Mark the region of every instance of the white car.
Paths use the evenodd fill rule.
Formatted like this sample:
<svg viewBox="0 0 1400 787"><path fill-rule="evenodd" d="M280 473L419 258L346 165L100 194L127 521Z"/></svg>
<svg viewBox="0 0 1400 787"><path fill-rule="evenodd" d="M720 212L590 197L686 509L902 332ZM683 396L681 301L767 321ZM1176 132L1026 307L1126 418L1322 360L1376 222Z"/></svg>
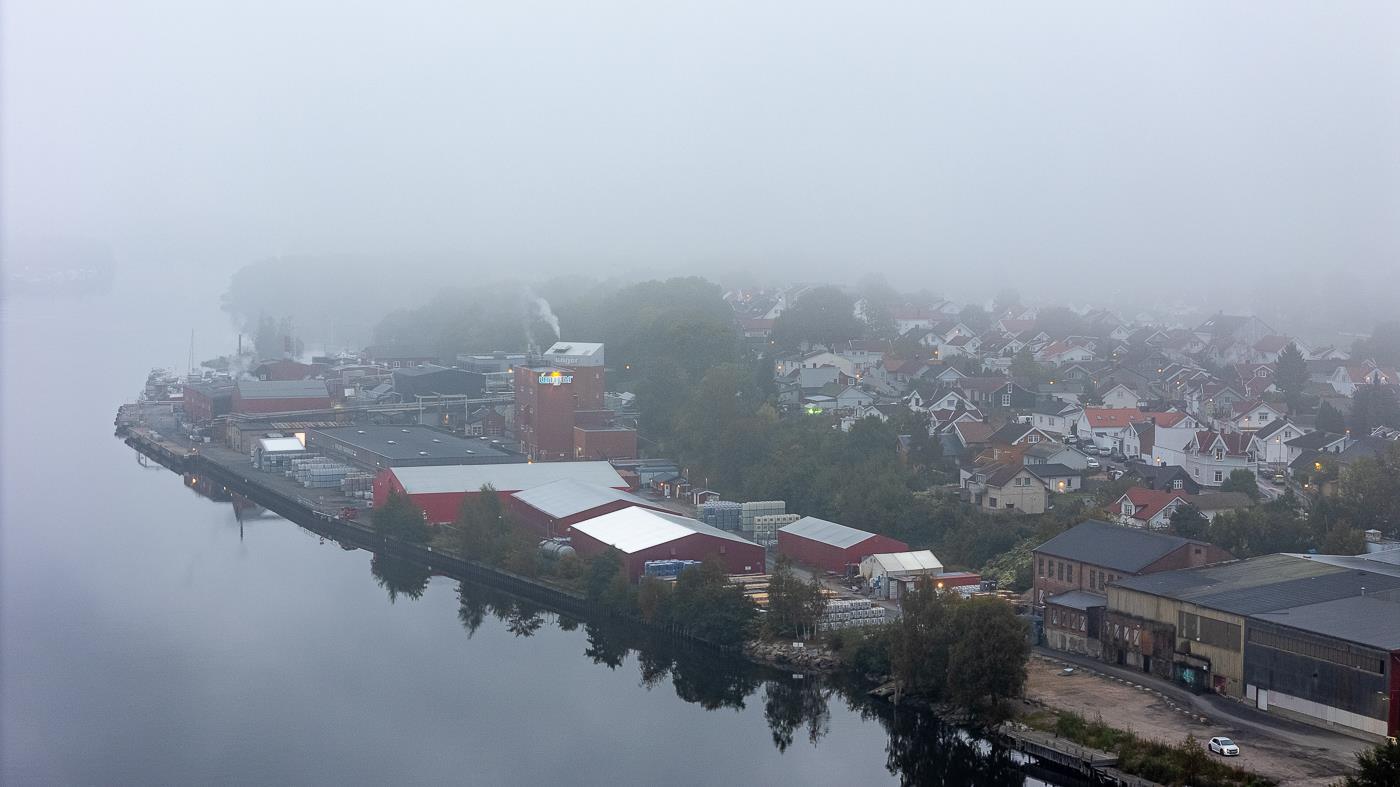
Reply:
<svg viewBox="0 0 1400 787"><path fill-rule="evenodd" d="M1094 470L1100 469L1101 463L1096 459L1092 458L1088 458L1085 466L1089 469Z"/></svg>
<svg viewBox="0 0 1400 787"><path fill-rule="evenodd" d="M1230 739L1226 737L1212 737L1207 744L1211 752L1225 756L1238 756L1240 752L1239 747Z"/></svg>

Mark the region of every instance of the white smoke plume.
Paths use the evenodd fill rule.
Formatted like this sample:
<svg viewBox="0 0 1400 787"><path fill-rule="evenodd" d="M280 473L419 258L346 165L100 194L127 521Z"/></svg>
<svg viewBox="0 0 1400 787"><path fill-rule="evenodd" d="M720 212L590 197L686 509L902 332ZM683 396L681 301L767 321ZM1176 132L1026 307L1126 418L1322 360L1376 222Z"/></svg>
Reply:
<svg viewBox="0 0 1400 787"><path fill-rule="evenodd" d="M559 322L548 301L528 289L525 294L528 302L526 325L527 339L531 345L544 349L542 344L534 334L533 327L537 320L545 322L552 328L555 338L560 337L560 327Z"/></svg>

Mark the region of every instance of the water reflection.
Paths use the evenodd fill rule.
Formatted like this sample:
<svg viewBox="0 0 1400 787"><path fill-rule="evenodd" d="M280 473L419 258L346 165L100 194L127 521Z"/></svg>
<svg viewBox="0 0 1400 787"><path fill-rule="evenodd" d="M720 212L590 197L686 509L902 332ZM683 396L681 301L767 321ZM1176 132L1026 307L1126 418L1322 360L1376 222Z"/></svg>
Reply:
<svg viewBox="0 0 1400 787"><path fill-rule="evenodd" d="M375 553L371 560L371 573L379 585L387 591L390 602L395 603L401 595L410 600L417 600L426 592L431 575L430 569L415 562L383 553Z"/></svg>

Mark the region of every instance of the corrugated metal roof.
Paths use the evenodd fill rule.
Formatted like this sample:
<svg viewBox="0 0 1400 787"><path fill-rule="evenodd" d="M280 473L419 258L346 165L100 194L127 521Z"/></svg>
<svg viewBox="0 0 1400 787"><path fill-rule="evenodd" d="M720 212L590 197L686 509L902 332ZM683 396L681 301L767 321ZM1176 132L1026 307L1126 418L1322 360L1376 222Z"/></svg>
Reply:
<svg viewBox="0 0 1400 787"><path fill-rule="evenodd" d="M241 398L248 399L289 398L324 398L328 396L326 382L317 380L269 381L241 380L237 384L238 394Z"/></svg>
<svg viewBox="0 0 1400 787"><path fill-rule="evenodd" d="M1107 601L1105 596L1081 590L1074 590L1047 598L1045 604L1080 610L1086 610L1093 607L1106 607Z"/></svg>
<svg viewBox="0 0 1400 787"><path fill-rule="evenodd" d="M1280 612L1255 614L1252 619L1268 622L1388 651L1400 649L1400 603L1368 596L1354 596L1296 607Z"/></svg>
<svg viewBox="0 0 1400 787"><path fill-rule="evenodd" d="M869 556L867 560L875 561L886 574L936 573L942 570L942 564L930 550L922 550L894 553L882 553Z"/></svg>
<svg viewBox="0 0 1400 787"><path fill-rule="evenodd" d="M1125 588L1186 602L1232 614L1250 615L1284 610L1359 595L1363 592L1382 592L1400 588L1400 572L1388 565L1376 564L1351 568L1299 555L1277 554L1222 565L1165 572L1121 580L1116 584Z"/></svg>
<svg viewBox="0 0 1400 787"><path fill-rule="evenodd" d="M1190 541L1183 538L1113 524L1096 520L1086 520L1037 547L1035 552L1084 562L1129 573L1137 572Z"/></svg>
<svg viewBox="0 0 1400 787"><path fill-rule="evenodd" d="M654 502L621 490L580 481L570 478L565 478L514 493L514 498L556 519L579 514L606 504L621 500L644 506L658 506Z"/></svg>
<svg viewBox="0 0 1400 787"><path fill-rule="evenodd" d="M875 534L813 517L804 517L797 521L783 527L778 531L822 542L843 549L856 545L874 536Z"/></svg>
<svg viewBox="0 0 1400 787"><path fill-rule="evenodd" d="M638 507L629 507L574 524L572 529L615 547L621 551L630 554L699 533L750 546L758 546L740 537L689 518Z"/></svg>
<svg viewBox="0 0 1400 787"><path fill-rule="evenodd" d="M390 470L409 494L456 493L478 490L487 483L502 492L514 492L539 486L566 478L600 486L625 489L629 486L609 463L604 461L587 462L560 462L438 466L394 468Z"/></svg>

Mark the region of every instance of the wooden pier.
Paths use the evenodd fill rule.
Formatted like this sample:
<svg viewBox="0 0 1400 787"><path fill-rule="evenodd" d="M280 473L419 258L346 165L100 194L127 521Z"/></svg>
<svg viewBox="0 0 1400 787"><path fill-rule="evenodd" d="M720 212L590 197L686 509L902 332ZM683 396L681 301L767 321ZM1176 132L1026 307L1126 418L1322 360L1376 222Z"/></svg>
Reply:
<svg viewBox="0 0 1400 787"><path fill-rule="evenodd" d="M1008 723L1001 725L998 731L1012 748L1046 763L1077 773L1096 784L1115 785L1119 787L1162 787L1157 783L1124 773L1116 768L1119 759L1116 754L1083 746L1050 733Z"/></svg>

